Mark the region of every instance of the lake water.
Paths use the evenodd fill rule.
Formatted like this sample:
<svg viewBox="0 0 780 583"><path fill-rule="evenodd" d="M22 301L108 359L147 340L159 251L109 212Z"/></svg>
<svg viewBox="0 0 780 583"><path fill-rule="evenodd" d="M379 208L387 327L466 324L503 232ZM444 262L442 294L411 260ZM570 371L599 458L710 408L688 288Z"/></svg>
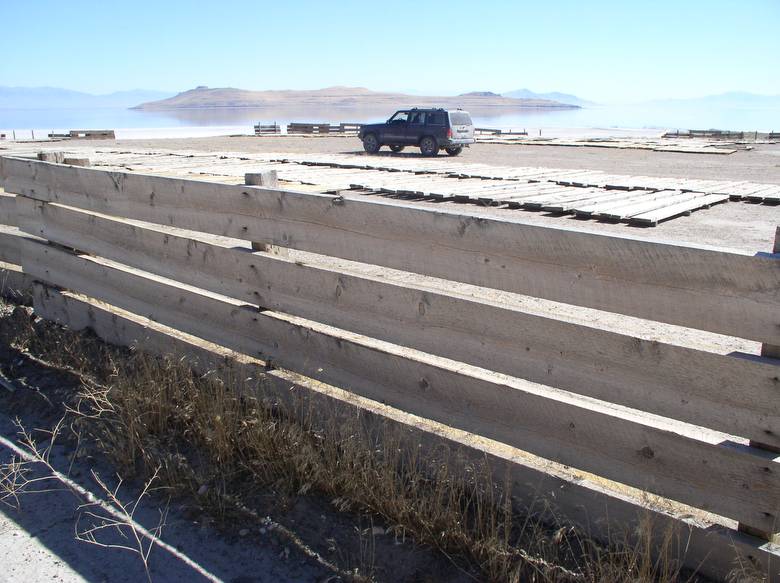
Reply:
<svg viewBox="0 0 780 583"><path fill-rule="evenodd" d="M275 109L225 108L155 111L143 111L115 108L90 109L0 109L0 132L11 137L14 130L18 139L30 139L34 130L37 139L52 131L58 132L74 129L115 129L119 138L179 137L236 134L252 134L254 123L323 122L362 122L383 121L391 112L343 108L313 109L279 108ZM671 105L654 104L593 106L575 110L552 110L532 109L503 112L498 115L472 115L477 126L519 129L526 129L534 136L539 129L546 135L628 133L622 130L629 129L638 134L656 134L665 129L720 129L750 131L780 131L780 108L746 108L679 103Z"/></svg>

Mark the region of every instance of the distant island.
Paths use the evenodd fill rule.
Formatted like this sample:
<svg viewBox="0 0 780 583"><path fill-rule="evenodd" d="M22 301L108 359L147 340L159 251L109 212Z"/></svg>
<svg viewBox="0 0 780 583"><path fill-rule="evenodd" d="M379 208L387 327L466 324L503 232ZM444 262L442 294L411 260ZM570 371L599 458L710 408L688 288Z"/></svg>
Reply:
<svg viewBox="0 0 780 583"><path fill-rule="evenodd" d="M460 107L472 111L487 111L521 109L579 109L577 105L565 104L554 100L533 98L516 98L485 91L472 92L454 96L423 96L374 91L364 88L338 86L315 90L277 90L255 91L232 88L212 88L200 86L169 98L143 103L132 108L147 111L160 110L214 108L277 108L284 107L374 109L388 110L418 106L423 107L439 106L450 108Z"/></svg>

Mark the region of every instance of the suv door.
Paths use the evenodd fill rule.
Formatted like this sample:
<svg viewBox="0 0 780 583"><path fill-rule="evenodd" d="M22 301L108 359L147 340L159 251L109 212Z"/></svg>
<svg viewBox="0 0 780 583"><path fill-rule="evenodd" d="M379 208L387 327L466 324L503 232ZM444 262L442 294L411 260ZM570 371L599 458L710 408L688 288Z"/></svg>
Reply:
<svg viewBox="0 0 780 583"><path fill-rule="evenodd" d="M426 121L427 130L426 133L435 137L440 143L446 139L447 135L447 115L445 111L433 111L428 113Z"/></svg>
<svg viewBox="0 0 780 583"><path fill-rule="evenodd" d="M405 144L408 121L409 111L403 110L397 112L390 118L385 126L381 142L387 144Z"/></svg>
<svg viewBox="0 0 780 583"><path fill-rule="evenodd" d="M426 111L417 111L411 110L406 132L406 139L405 143L409 145L414 145L418 144L420 139L425 133Z"/></svg>

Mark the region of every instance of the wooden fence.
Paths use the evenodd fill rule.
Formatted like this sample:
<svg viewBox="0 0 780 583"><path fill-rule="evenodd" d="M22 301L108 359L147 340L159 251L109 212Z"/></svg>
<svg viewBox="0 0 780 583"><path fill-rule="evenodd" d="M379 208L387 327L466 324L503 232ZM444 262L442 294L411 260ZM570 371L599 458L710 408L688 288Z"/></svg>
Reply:
<svg viewBox="0 0 780 583"><path fill-rule="evenodd" d="M507 459L488 448L489 459L510 466L516 495L550 495L564 512L599 536L634 523L649 512L656 520L686 529L685 564L721 578L740 560L780 579L780 552L768 542L780 528L780 348L780 254L751 255L477 217L410 205L65 166L35 160L0 157L0 179L7 193L0 198L0 221L10 226L0 234L0 260L35 283L33 304L38 315L80 328L88 326L111 341L129 345L146 334L170 338L146 344L162 348L174 342L159 325L271 362L277 367L343 389L349 395L390 406L381 415L410 414L478 438L487 438L600 477L598 481L569 480L520 459ZM762 342L763 356L719 353L678 343L646 340L632 335L458 291L462 283L645 319ZM635 488L723 517L723 527L706 526L604 486L603 479ZM319 259L298 261L225 242L221 236L319 254ZM381 267L407 272L405 277L380 277ZM464 436L461 442L485 452L486 446ZM450 281L436 288L421 275ZM357 261L372 267L355 268L341 260Z"/></svg>
<svg viewBox="0 0 780 583"><path fill-rule="evenodd" d="M275 123L273 124L264 125L260 124L255 124L254 129L255 136L256 135L281 134L281 127Z"/></svg>
<svg viewBox="0 0 780 583"><path fill-rule="evenodd" d="M474 130L476 135L482 135L505 136L509 135L514 136L527 136L528 134L524 128L522 131L509 129L487 128L480 128L478 127Z"/></svg>
<svg viewBox="0 0 780 583"><path fill-rule="evenodd" d="M67 133L62 134L52 133L48 134L48 138L61 139L116 139L115 132L114 130L72 130Z"/></svg>
<svg viewBox="0 0 780 583"><path fill-rule="evenodd" d="M341 123L337 125L332 125L328 123L306 123L292 122L287 125L287 134L329 134L336 133L340 134L351 133L357 133L362 125L358 123Z"/></svg>

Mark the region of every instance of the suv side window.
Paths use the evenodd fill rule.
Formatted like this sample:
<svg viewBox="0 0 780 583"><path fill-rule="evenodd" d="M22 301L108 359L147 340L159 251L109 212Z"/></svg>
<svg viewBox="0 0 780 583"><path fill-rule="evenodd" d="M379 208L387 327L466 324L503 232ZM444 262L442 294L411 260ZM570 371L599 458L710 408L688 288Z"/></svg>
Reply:
<svg viewBox="0 0 780 583"><path fill-rule="evenodd" d="M430 125L442 126L446 125L445 122L445 112L430 112L427 117L427 124Z"/></svg>
<svg viewBox="0 0 780 583"><path fill-rule="evenodd" d="M408 120L409 111L399 111L390 118L389 123L392 124L397 124L406 123Z"/></svg>
<svg viewBox="0 0 780 583"><path fill-rule="evenodd" d="M409 121L410 124L417 124L421 125L425 123L426 113L422 111L412 111Z"/></svg>

